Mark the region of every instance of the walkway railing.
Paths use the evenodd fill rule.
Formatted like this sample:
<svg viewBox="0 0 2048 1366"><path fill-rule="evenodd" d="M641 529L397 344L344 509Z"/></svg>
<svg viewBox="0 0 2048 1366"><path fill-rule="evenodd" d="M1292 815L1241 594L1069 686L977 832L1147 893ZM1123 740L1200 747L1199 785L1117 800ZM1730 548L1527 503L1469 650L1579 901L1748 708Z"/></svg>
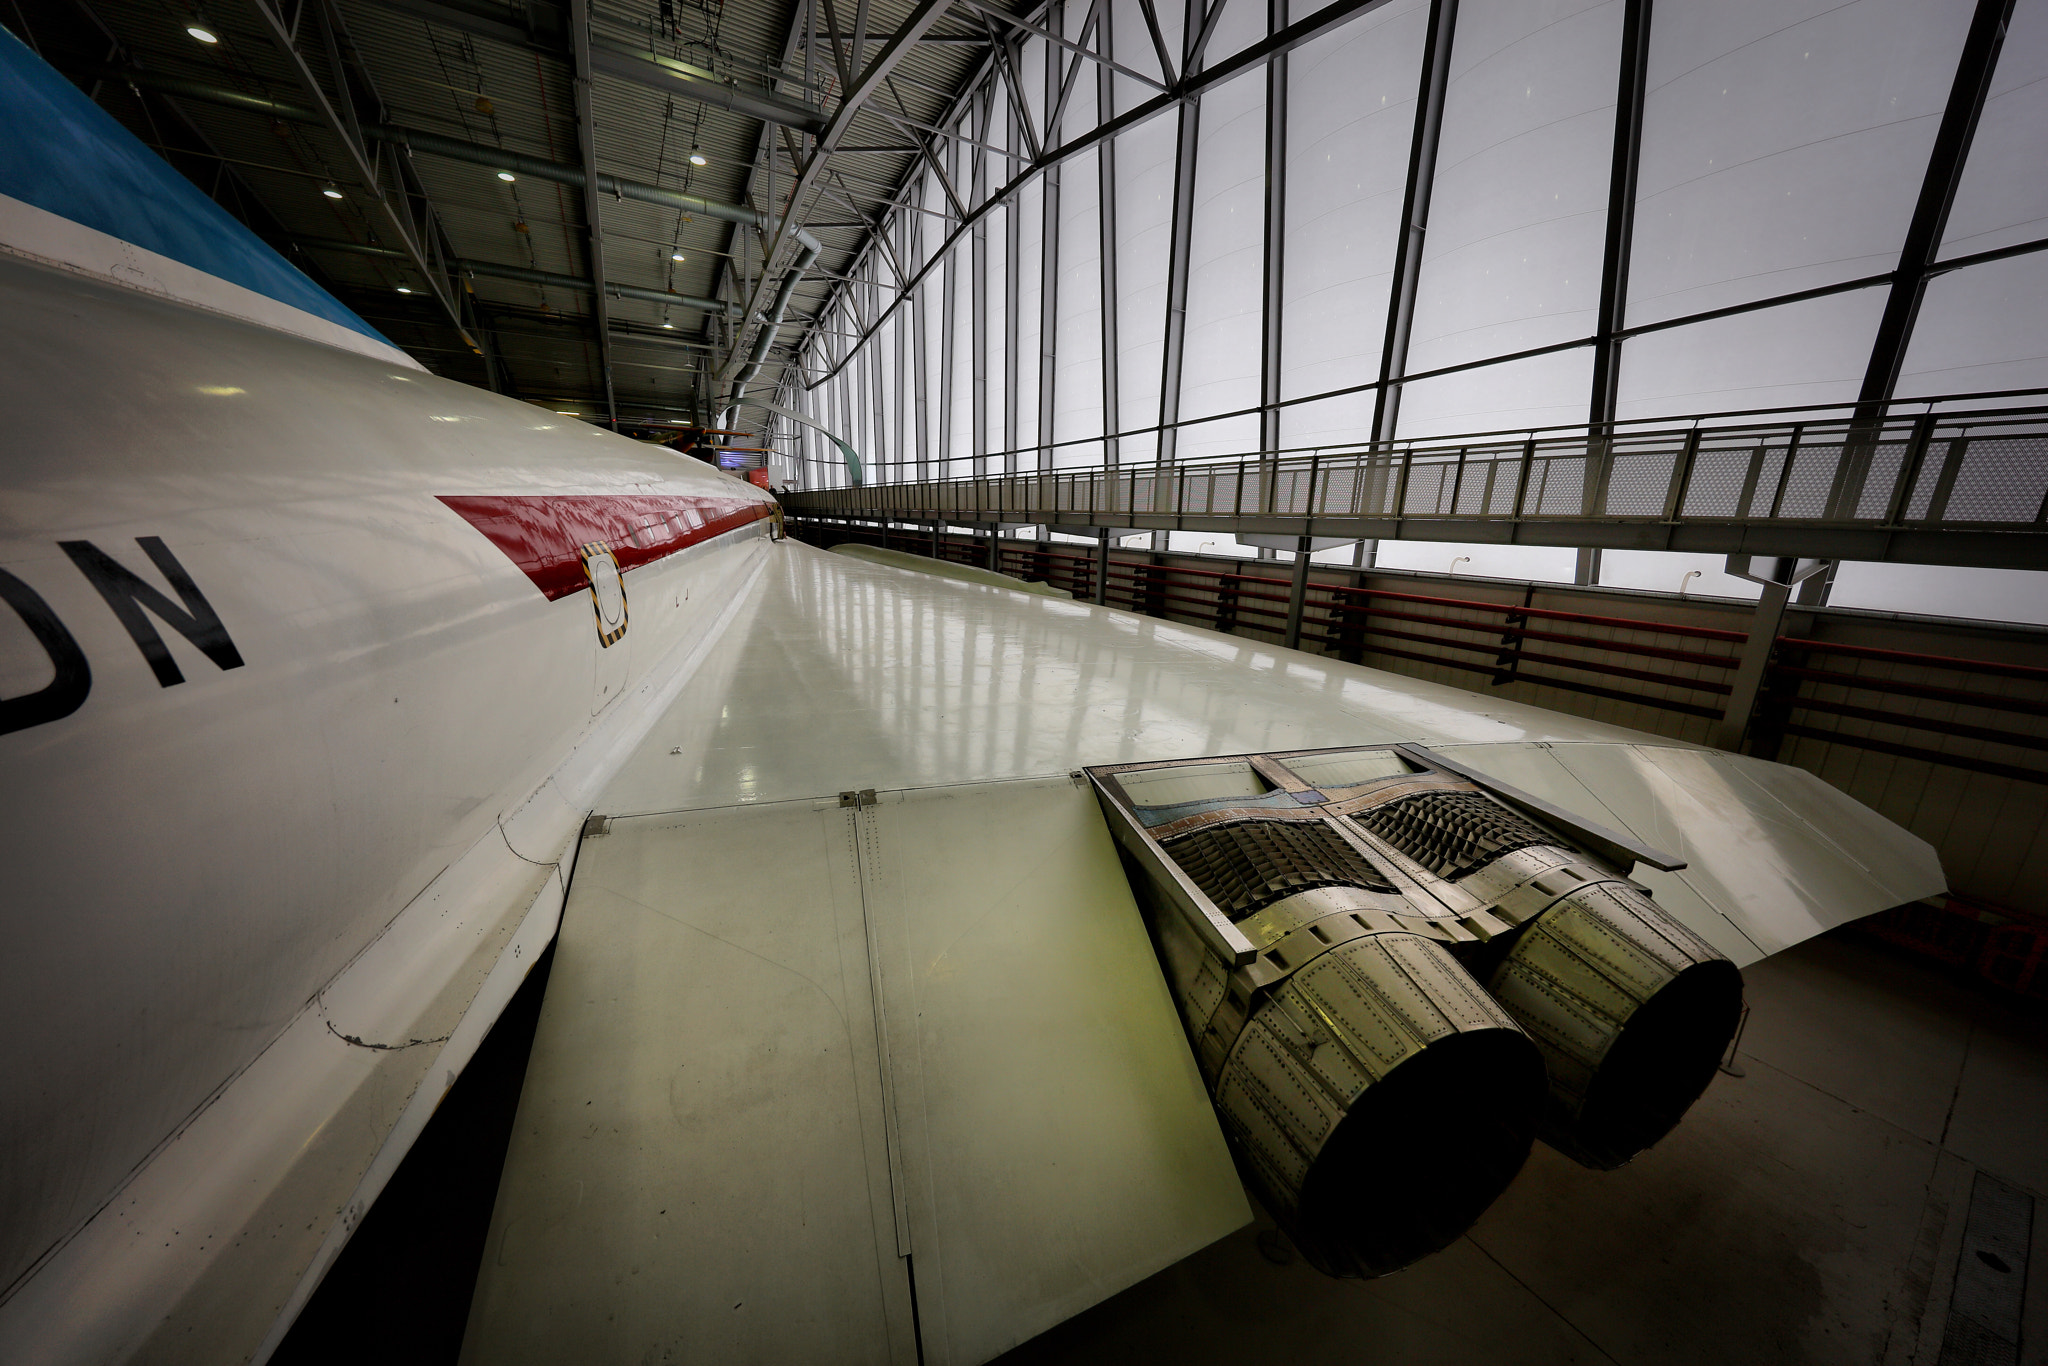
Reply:
<svg viewBox="0 0 2048 1366"><path fill-rule="evenodd" d="M2048 405L1928 412L1938 401L1924 399L1877 417L1850 409L1806 410L1794 421L1731 415L1642 426L1546 429L1528 434L1320 448L1133 469L1083 469L937 480L791 493L786 501L803 515L901 520L1198 530L1805 556L1909 563L2048 568Z"/></svg>

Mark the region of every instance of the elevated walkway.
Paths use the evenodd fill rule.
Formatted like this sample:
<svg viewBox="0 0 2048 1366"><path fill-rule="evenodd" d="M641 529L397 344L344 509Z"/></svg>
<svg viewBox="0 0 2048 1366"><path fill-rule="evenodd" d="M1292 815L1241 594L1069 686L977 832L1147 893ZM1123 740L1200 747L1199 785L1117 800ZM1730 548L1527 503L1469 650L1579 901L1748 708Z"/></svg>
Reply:
<svg viewBox="0 0 2048 1366"><path fill-rule="evenodd" d="M2010 394L1899 402L1877 415L1850 407L1740 414L1261 453L1158 467L1094 468L952 478L791 493L784 500L792 512L807 517L1190 531L1676 551L2009 568L2048 568L2048 408L2030 391L2029 406L1986 406ZM1100 444L1078 448L1099 462Z"/></svg>

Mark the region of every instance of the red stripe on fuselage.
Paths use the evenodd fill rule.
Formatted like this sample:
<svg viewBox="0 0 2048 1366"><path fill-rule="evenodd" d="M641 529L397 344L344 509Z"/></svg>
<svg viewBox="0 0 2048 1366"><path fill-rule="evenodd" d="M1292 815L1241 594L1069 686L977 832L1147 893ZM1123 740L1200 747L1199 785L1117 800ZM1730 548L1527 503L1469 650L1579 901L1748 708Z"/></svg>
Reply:
<svg viewBox="0 0 2048 1366"><path fill-rule="evenodd" d="M610 548L622 571L628 571L772 514L766 503L739 497L698 497L647 495L522 495L518 496L442 496L440 500L488 538L521 569L550 601L582 591L589 585L578 551L581 546L600 540Z"/></svg>

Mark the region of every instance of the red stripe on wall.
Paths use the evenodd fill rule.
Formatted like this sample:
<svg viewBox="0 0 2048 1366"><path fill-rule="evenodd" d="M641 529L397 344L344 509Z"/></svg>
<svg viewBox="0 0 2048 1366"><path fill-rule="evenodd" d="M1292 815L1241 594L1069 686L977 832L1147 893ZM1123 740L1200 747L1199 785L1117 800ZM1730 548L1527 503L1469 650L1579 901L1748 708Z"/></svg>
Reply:
<svg viewBox="0 0 2048 1366"><path fill-rule="evenodd" d="M741 497L697 497L646 495L519 495L515 496L443 496L439 499L494 543L552 601L583 591L588 583L578 551L581 546L599 540L609 547L624 573L771 515L769 504Z"/></svg>

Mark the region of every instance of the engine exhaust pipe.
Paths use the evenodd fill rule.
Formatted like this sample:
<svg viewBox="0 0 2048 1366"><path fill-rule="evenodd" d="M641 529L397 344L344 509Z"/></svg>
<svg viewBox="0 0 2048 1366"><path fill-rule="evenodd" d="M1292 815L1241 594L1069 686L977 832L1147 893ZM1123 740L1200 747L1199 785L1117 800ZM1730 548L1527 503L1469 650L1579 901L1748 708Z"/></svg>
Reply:
<svg viewBox="0 0 2048 1366"><path fill-rule="evenodd" d="M1530 1153L1544 1086L1544 1065L1530 1040L1436 942L1397 931L1364 936L1320 955L1268 995L1245 1024L1212 1088L1216 1105L1250 1184L1310 1263L1330 1275L1370 1278L1396 1271L1455 1242L1512 1181Z"/></svg>
<svg viewBox="0 0 2048 1366"><path fill-rule="evenodd" d="M1466 1231L1518 1173L1536 1136L1589 1167L1616 1167L1666 1135L1706 1087L1738 1021L1743 981L1731 962L1660 910L1623 872L1645 858L1666 869L1683 865L1415 746L1390 746L1114 766L1089 769L1244 1180L1316 1267L1337 1276L1382 1276L1444 1247Z"/></svg>
<svg viewBox="0 0 2048 1366"><path fill-rule="evenodd" d="M1538 1136L1582 1165L1606 1170L1623 1164L1667 1135L1708 1086L1739 1022L1744 983L1734 965L1625 882L1609 881L1586 885L1556 903L1525 927L1487 981L1492 994L1531 1036L1542 1052L1550 1083Z"/></svg>

